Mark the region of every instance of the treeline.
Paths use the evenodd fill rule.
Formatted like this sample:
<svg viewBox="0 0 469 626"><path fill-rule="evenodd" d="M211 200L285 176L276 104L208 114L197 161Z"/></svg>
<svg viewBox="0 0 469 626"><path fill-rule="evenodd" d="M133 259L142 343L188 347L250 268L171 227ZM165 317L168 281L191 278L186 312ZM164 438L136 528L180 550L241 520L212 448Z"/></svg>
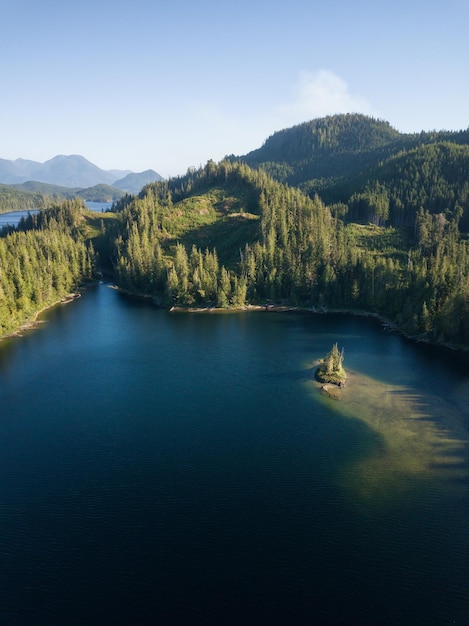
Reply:
<svg viewBox="0 0 469 626"><path fill-rule="evenodd" d="M243 306L246 301L246 280L234 269L229 270L219 261L216 247L201 249L193 243L186 248L179 240L177 236L192 232L207 222L206 215L212 212L215 220L215 210L202 200L203 208L193 210L188 206L182 211L181 203L189 197L209 190L216 186L235 187L244 198L243 211L250 216L253 210L259 211L259 191L253 183L254 179L269 181L265 173L256 173L245 165L233 165L227 161L217 165L211 161L203 168L189 172L185 177L149 184L137 197L124 199L119 206L121 227L115 242L115 262L116 282L125 289L143 294L159 295L166 305L191 305L210 304L214 306ZM244 240L236 240L238 247L246 245Z"/></svg>
<svg viewBox="0 0 469 626"><path fill-rule="evenodd" d="M0 213L16 211L26 211L32 209L42 208L46 206L50 199L42 193L29 192L29 191L17 189L8 185L0 185Z"/></svg>
<svg viewBox="0 0 469 626"><path fill-rule="evenodd" d="M388 122L357 114L344 114L317 119L274 133L262 146L243 157L229 157L233 160L243 160L252 167L261 168L280 182L298 186L312 197L318 194L327 205L336 204L345 221L397 226L413 226L417 212L422 208L434 213L455 209L459 204L463 209L461 228L469 231L469 129L457 132L438 131L404 134L392 128Z"/></svg>
<svg viewBox="0 0 469 626"><path fill-rule="evenodd" d="M460 225L462 231L469 231L469 145L460 145L448 142L421 146L410 151L402 152L363 175L337 185L322 193L323 198L330 203L342 202L346 207L344 213L346 221L398 226L413 226L418 212L423 208L434 214L447 211L462 211Z"/></svg>
<svg viewBox="0 0 469 626"><path fill-rule="evenodd" d="M469 131L451 132L447 131L414 133L410 134L401 133L392 127L388 122L360 114L341 114L316 119L276 132L266 140L263 146L242 157L231 156L230 159L243 161L252 167L261 167L277 180L291 185L300 186L311 194L349 176L356 176L404 150L411 150L419 146L447 141L458 144L469 144Z"/></svg>
<svg viewBox="0 0 469 626"><path fill-rule="evenodd" d="M95 259L93 250L85 241L78 227L83 206L81 202L71 201L24 220L19 231L4 233L0 240L0 336L13 332L30 319L40 310L49 306L74 291L82 281L93 276Z"/></svg>
<svg viewBox="0 0 469 626"><path fill-rule="evenodd" d="M210 160L205 167L188 171L186 176L147 185L137 197L127 196L115 205L116 215L105 220L87 216L82 201L68 201L23 220L15 232L4 231L0 241L0 334L8 333L44 307L63 297L92 274L98 258L89 242L93 236L99 245L102 265L112 269L117 284L128 291L152 296L164 305L239 307L249 304L290 304L322 310L334 308L369 311L383 316L410 335L469 347L469 258L467 237L459 231L464 219L464 198L461 190L452 205L435 203L437 195L429 191L429 200L415 210L413 224L386 227L388 206L383 199L389 188L377 185L373 192L375 225L346 221L348 206L338 203L327 207L317 195L313 199L296 188L285 186L269 177L263 170L252 170L246 164L225 160L218 164ZM447 150L449 174L434 175L422 165L415 170L437 182L465 175L451 165L452 156L466 147L429 147L434 153Z"/></svg>
<svg viewBox="0 0 469 626"><path fill-rule="evenodd" d="M125 195L124 191L105 184L101 184L88 188L68 188L50 184L33 181L29 181L25 183L14 185L4 185L0 184L0 213L15 211L24 211L49 207L53 204L70 199L82 199L86 201L107 202L117 201Z"/></svg>
<svg viewBox="0 0 469 626"><path fill-rule="evenodd" d="M459 233L460 211L433 214L423 208L419 211L412 229L371 228L345 223L317 198L311 199L297 189L284 186L270 179L264 172L251 170L242 164L224 161L217 165L212 162L180 179L151 185L123 209L115 250L116 279L121 286L129 290L159 296L164 304L209 304L213 306L241 306L247 303L287 303L322 309L335 308L362 309L383 315L408 333L440 341L469 345L469 320L467 306L469 267L466 241ZM225 263L233 254L219 259L215 245L210 249L201 250L195 245L188 247L174 240L170 231L171 215L177 215L185 198L198 194L203 205L204 192L216 186L232 186L236 183L243 192L251 214L257 214L256 239L237 249L237 262Z"/></svg>

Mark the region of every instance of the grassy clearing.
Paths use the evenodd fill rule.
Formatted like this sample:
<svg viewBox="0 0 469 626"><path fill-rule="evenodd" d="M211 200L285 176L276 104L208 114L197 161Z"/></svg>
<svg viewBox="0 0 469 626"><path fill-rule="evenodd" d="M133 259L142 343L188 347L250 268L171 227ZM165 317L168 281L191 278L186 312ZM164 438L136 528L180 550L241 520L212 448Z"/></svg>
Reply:
<svg viewBox="0 0 469 626"><path fill-rule="evenodd" d="M413 244L413 233L412 229L406 228L382 227L371 224L366 225L351 223L346 226L347 238L351 245L363 250L372 251L374 255L379 256L392 257L396 259L403 259Z"/></svg>
<svg viewBox="0 0 469 626"><path fill-rule="evenodd" d="M247 203L243 195L237 196L230 195L224 189L214 189L209 192L188 198L174 205L166 225L167 230L172 233L172 237L166 243L167 248L171 247L178 241L185 245L188 250L194 245L201 249L216 247L219 258L222 263L229 266L239 260L239 250L244 249L246 242L253 242L257 237L259 216L248 211Z"/></svg>

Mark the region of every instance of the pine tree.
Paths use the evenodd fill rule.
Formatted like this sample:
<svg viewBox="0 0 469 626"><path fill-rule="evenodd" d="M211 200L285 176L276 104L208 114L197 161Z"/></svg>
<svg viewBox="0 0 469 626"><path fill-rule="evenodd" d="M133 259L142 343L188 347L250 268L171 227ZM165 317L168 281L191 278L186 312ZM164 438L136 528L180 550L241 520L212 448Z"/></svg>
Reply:
<svg viewBox="0 0 469 626"><path fill-rule="evenodd" d="M346 375L343 368L344 350L339 353L338 344L334 342L332 348L320 363L316 371L316 377L320 382L327 383L331 383L341 385L345 382Z"/></svg>

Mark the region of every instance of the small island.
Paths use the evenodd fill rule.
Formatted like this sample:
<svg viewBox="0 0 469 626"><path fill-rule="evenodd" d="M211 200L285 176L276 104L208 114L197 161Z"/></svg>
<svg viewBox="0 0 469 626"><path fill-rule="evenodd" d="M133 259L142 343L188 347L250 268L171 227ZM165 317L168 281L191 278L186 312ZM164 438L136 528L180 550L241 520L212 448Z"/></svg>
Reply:
<svg viewBox="0 0 469 626"><path fill-rule="evenodd" d="M321 360L315 372L315 376L318 381L327 384L333 384L340 387L344 386L346 378L346 374L343 366L344 352L343 348L339 353L338 345L336 342L325 358Z"/></svg>

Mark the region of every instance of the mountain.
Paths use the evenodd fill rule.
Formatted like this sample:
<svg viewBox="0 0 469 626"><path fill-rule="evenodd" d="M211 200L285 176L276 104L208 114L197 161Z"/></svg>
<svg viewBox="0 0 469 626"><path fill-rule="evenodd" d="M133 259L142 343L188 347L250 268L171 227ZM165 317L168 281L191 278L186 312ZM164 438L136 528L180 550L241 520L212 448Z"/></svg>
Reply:
<svg viewBox="0 0 469 626"><path fill-rule="evenodd" d="M242 161L253 167L262 169L280 182L299 187L313 197L318 194L326 204L336 205L335 211L347 221L412 227L421 207L433 213L461 211L461 227L465 232L469 232L469 130L455 132L439 131L404 134L394 129L388 122L357 114L344 114L317 119L275 133L259 148L241 157L229 157L233 161Z"/></svg>
<svg viewBox="0 0 469 626"><path fill-rule="evenodd" d="M388 122L360 114L341 114L316 119L276 132L267 139L261 147L243 156L229 158L233 160L243 161L252 167L261 167L277 180L299 187L313 195L342 179L358 175L405 150L410 150L419 146L445 141L461 144L469 144L469 130L457 132L442 131L438 132L424 132L411 134L401 133L392 127Z"/></svg>
<svg viewBox="0 0 469 626"><path fill-rule="evenodd" d="M24 182L35 177L35 175L39 170L41 164L36 162L22 159L18 159L14 161L0 159L0 183L7 184L16 184Z"/></svg>
<svg viewBox="0 0 469 626"><path fill-rule="evenodd" d="M82 198L86 201L97 202L113 202L118 200L125 195L124 191L105 184L99 184L92 187L78 190L75 196Z"/></svg>
<svg viewBox="0 0 469 626"><path fill-rule="evenodd" d="M130 170L103 170L80 155L58 155L43 163L22 159L13 160L0 159L0 183L14 185L32 181L50 184L68 188L87 188L102 184L113 186L116 181L120 181L128 175L133 174ZM152 170L139 174L145 182L148 177L147 172L153 172ZM151 180L162 179L155 171ZM146 183L144 182L137 191ZM120 188L125 191L128 189Z"/></svg>
<svg viewBox="0 0 469 626"><path fill-rule="evenodd" d="M169 306L241 307L247 304L313 307L322 311L335 308L369 312L383 316L398 328L416 338L469 347L469 260L466 231L462 232L461 201L451 207L451 195L469 198L469 147L444 140L404 151L381 166L389 178L368 189L358 177L343 220L336 206L326 206L317 195L313 199L297 188L276 182L261 169L253 170L243 163L226 160L217 165L212 161L185 176L146 186L138 196L124 198L108 226L113 242L95 244L103 259L106 249L110 265L114 264L115 284L131 292L148 295ZM390 202L393 193L405 219L388 228L391 219ZM373 184L375 173L371 170L362 176Z"/></svg>
<svg viewBox="0 0 469 626"><path fill-rule="evenodd" d="M308 186L316 191L331 181L362 171L402 148L409 140L408 135L402 135L387 122L359 114L344 114L315 119L275 133L268 138L261 147L243 156L235 158L253 167L261 167L277 180L296 186Z"/></svg>
<svg viewBox="0 0 469 626"><path fill-rule="evenodd" d="M101 169L80 155L73 155L67 156L59 155L43 163L21 159L11 161L0 159L0 182L6 184L19 184L29 181L35 181L69 188L84 187L90 187L100 183L111 184L120 176ZM121 172L121 177L129 172Z"/></svg>
<svg viewBox="0 0 469 626"><path fill-rule="evenodd" d="M147 184L154 182L162 181L163 177L159 175L156 171L150 169L140 173L130 173L123 178L114 182L113 187L132 194L137 194Z"/></svg>
<svg viewBox="0 0 469 626"><path fill-rule="evenodd" d="M42 181L67 187L90 187L101 183L111 185L114 181L114 175L101 169L83 157L78 155L65 156L59 155L43 163L41 174Z"/></svg>

